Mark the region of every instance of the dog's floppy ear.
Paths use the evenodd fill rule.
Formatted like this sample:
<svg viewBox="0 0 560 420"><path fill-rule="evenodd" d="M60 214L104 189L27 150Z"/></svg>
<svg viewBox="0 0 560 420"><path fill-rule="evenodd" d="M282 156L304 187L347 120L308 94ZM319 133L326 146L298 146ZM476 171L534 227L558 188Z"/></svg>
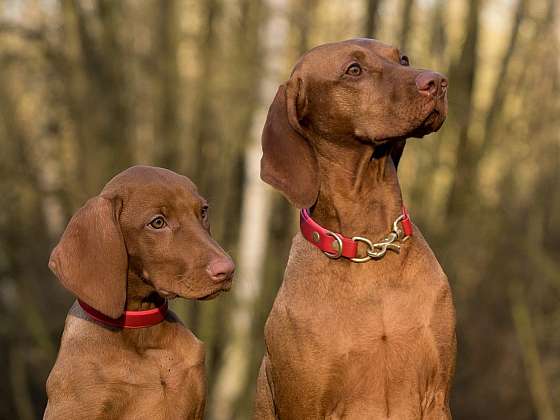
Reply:
<svg viewBox="0 0 560 420"><path fill-rule="evenodd" d="M261 160L261 179L283 193L286 198L294 205L299 208L305 208L310 207L315 203L319 190L318 166L313 148L304 135L300 123L306 108L306 101L303 89L303 82L298 78L292 78L289 82L279 87L274 100L270 107L262 135L262 142L263 156Z"/></svg>
<svg viewBox="0 0 560 420"><path fill-rule="evenodd" d="M392 146L391 151L391 157L394 163L395 168L398 168L398 165L402 156L406 143L406 139L402 139L404 140L399 140Z"/></svg>
<svg viewBox="0 0 560 420"><path fill-rule="evenodd" d="M58 244L52 252L49 263L49 267L64 286L80 299L97 310L115 319L122 315L126 298L126 284L128 264L128 259L123 237L118 220L118 215L122 206L121 201L115 198L107 198L99 196L89 200L71 219Z"/></svg>

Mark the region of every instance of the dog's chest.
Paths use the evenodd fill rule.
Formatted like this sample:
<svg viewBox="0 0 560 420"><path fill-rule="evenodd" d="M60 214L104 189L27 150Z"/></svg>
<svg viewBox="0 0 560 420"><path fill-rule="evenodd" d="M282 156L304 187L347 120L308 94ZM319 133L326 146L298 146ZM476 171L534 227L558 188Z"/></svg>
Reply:
<svg viewBox="0 0 560 420"><path fill-rule="evenodd" d="M94 413L103 419L201 419L204 404L203 379L203 365L193 366L181 357L180 352L165 350L151 350L142 354L128 354L116 355L113 360L105 360L103 364L95 361L86 377L82 379L72 387L76 397L89 407L86 411L94 417Z"/></svg>
<svg viewBox="0 0 560 420"><path fill-rule="evenodd" d="M48 389L49 397L49 408L53 418L73 417L76 410L80 410L83 416L90 418L123 419L202 419L205 398L204 351L202 344L189 332L173 324L166 330L171 339L163 343L154 342L154 345L132 346L124 344L121 333L108 331L80 319L71 318L64 334L58 359L49 379ZM83 328L73 328L76 323ZM89 327L89 333L83 333Z"/></svg>
<svg viewBox="0 0 560 420"><path fill-rule="evenodd" d="M126 362L117 371L115 376L119 375L123 381L130 381L131 386L137 386L151 390L156 389L164 396L168 393L181 388L187 384L191 367L180 357L180 353L173 351L157 349L159 350L149 350L142 354L128 355ZM135 372L131 379L130 373Z"/></svg>
<svg viewBox="0 0 560 420"><path fill-rule="evenodd" d="M424 288L410 288L394 284L390 287L362 288L358 293L340 292L335 296L327 289L307 287L310 292L289 290L289 285L282 291L267 325L267 331L283 331L282 338L267 334L267 343L274 368L287 369L294 373L289 377L279 374L274 380L279 392L296 388L303 395L316 395L323 401L343 401L347 412L352 404L360 404L366 401L369 408L386 407L390 399L392 407L408 400L407 405L420 407L419 395L424 395L439 370L438 333L432 329L431 320L434 309L435 291ZM299 299L294 299L295 293L299 294Z"/></svg>
<svg viewBox="0 0 560 420"><path fill-rule="evenodd" d="M303 347L323 347L326 352L338 356L364 352L370 354L377 351L389 354L397 353L403 356L410 352L417 354L418 350L417 345L424 346L436 339L431 331L430 318L432 314L433 298L427 293L417 290L394 288L371 292L368 296L358 296L340 300L333 300L317 295L317 301L292 302L278 309L274 315L279 315L280 321L289 325L287 332L293 334L296 342L305 341L309 343Z"/></svg>
<svg viewBox="0 0 560 420"><path fill-rule="evenodd" d="M200 407L203 402L203 397L198 390L202 365L192 365L190 361L184 359L180 352L167 350L152 350L136 357L129 357L129 361L120 372L122 381L125 385L130 403L127 413L133 413L132 418L143 413L151 413L156 416L160 415L164 418L195 418L194 412L200 411ZM131 372L133 369L136 373L132 378L127 372Z"/></svg>

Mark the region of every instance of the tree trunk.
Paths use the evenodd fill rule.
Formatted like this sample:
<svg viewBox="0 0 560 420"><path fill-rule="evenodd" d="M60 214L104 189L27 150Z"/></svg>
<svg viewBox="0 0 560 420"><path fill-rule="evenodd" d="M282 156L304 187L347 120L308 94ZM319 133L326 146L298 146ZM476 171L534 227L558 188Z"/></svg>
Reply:
<svg viewBox="0 0 560 420"><path fill-rule="evenodd" d="M218 43L216 28L221 11L221 0L210 0L203 3L203 23L198 48L201 64L200 76L198 82L198 87L195 116L193 121L194 131L195 154L196 158L193 162L193 177L199 188L203 192L211 190L215 180L213 173L205 165L210 162L219 161L219 138L215 121L216 117L212 99L216 73L214 69L214 55L217 49Z"/></svg>
<svg viewBox="0 0 560 420"><path fill-rule="evenodd" d="M243 194L237 272L237 282L233 290L235 306L232 310L229 339L225 350L223 363L217 374L214 395L210 406L212 419L217 420L233 419L236 405L240 398L248 380L249 357L252 343L251 336L255 304L261 291L264 257L268 239L268 228L270 212L270 191L259 178L261 153L260 136L265 120L268 106L273 98L283 72L283 52L288 33L288 24L286 18L287 0L266 0L268 15L262 39L263 45L263 63L268 63L259 87L261 106L253 120L251 132L251 142L245 151L245 172L246 178Z"/></svg>
<svg viewBox="0 0 560 420"><path fill-rule="evenodd" d="M546 378L545 370L542 364L534 329L528 307L523 296L525 294L520 288L520 284L514 284L509 292L513 303L512 308L512 313L515 329L521 346L523 360L535 408L538 414L539 420L556 420L549 389Z"/></svg>
<svg viewBox="0 0 560 420"><path fill-rule="evenodd" d="M158 13L156 42L158 46L159 92L157 99L159 103L159 113L155 127L155 141L157 145L156 150L161 150L158 161L164 167L174 170L179 170L181 165L180 143L181 139L181 132L179 111L180 107L182 89L178 64L179 31L180 11L176 0L167 0L157 4Z"/></svg>
<svg viewBox="0 0 560 420"><path fill-rule="evenodd" d="M447 34L445 28L445 19L448 6L446 0L437 0L433 7L433 25L431 26L430 37L430 57L436 57L436 66L438 67L443 64L442 60L445 55L447 44Z"/></svg>
<svg viewBox="0 0 560 420"><path fill-rule="evenodd" d="M365 3L366 14L364 24L364 36L368 38L374 38L378 30L379 10L382 0L366 0Z"/></svg>
<svg viewBox="0 0 560 420"><path fill-rule="evenodd" d="M527 0L518 0L514 17L512 23L508 42L496 80L492 96L492 100L488 108L484 125L484 132L481 145L478 146L473 159L475 179L477 179L481 161L491 145L495 132L496 125L502 113L505 99L508 92L509 83L507 75L513 55L516 48L519 36L519 29L525 17L527 9Z"/></svg>
<svg viewBox="0 0 560 420"><path fill-rule="evenodd" d="M461 212L461 208L472 199L472 191L466 189L470 186L470 179L473 175L473 148L469 134L469 129L472 120L475 76L478 60L477 56L478 50L480 0L473 0L469 2L469 9L466 28L466 36L460 57L451 67L449 76L451 88L449 99L451 107L460 111L448 122L458 133L458 144L456 154L456 167L448 200L447 213L448 217L457 215Z"/></svg>
<svg viewBox="0 0 560 420"><path fill-rule="evenodd" d="M239 0L239 10L240 15L233 28L235 35L227 40L225 49L232 53L228 58L229 66L237 70L227 72L229 90L228 95L223 97L219 107L220 112L228 115L228 129L221 146L220 182L212 192L221 198L212 203L212 232L226 250L230 250L235 260L237 259L242 200L246 145L251 142L253 121L255 111L260 104L259 93L255 86L260 79L262 70L260 59L261 55L260 30L263 19L264 6L260 0ZM209 395L213 395L216 376L214 373L220 364L228 337L221 331L219 326L224 325L229 318L233 295L212 302L206 302L200 305L201 321L198 331L207 345L206 353Z"/></svg>
<svg viewBox="0 0 560 420"><path fill-rule="evenodd" d="M414 5L414 0L403 0L402 6L401 19L401 24L399 40L399 44L398 46L401 51L406 53L408 50L409 44L408 46L409 35L411 31L412 21L412 13Z"/></svg>

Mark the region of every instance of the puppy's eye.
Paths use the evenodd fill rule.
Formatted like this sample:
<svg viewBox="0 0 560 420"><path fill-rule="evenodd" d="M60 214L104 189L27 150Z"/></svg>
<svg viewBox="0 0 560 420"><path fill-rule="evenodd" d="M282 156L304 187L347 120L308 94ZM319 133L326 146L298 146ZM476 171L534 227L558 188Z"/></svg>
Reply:
<svg viewBox="0 0 560 420"><path fill-rule="evenodd" d="M346 73L347 74L353 76L357 76L361 75L362 71L362 70L361 66L357 63L353 63L347 68Z"/></svg>
<svg viewBox="0 0 560 420"><path fill-rule="evenodd" d="M201 209L201 216L203 220L206 220L208 217L208 205L203 205Z"/></svg>
<svg viewBox="0 0 560 420"><path fill-rule="evenodd" d="M162 216L156 216L149 224L149 226L155 229L161 229L167 225L167 224L164 217Z"/></svg>
<svg viewBox="0 0 560 420"><path fill-rule="evenodd" d="M409 58L405 55L403 55L400 59L400 64L404 66L408 66L410 65Z"/></svg>

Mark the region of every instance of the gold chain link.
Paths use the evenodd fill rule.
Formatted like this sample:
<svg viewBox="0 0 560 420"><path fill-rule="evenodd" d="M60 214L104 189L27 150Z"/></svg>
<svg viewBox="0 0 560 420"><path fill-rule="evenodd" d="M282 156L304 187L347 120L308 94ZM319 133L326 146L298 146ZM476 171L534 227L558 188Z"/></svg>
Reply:
<svg viewBox="0 0 560 420"><path fill-rule="evenodd" d="M405 217L404 215L400 215L393 223L392 230L383 240L377 243L372 243L372 241L364 237L356 236L351 239L355 242L364 242L368 247L365 256L352 258L351 261L359 263L366 262L372 259L381 259L389 249L399 253L402 246L394 242L403 242L409 237L403 237L404 233L399 224Z"/></svg>

